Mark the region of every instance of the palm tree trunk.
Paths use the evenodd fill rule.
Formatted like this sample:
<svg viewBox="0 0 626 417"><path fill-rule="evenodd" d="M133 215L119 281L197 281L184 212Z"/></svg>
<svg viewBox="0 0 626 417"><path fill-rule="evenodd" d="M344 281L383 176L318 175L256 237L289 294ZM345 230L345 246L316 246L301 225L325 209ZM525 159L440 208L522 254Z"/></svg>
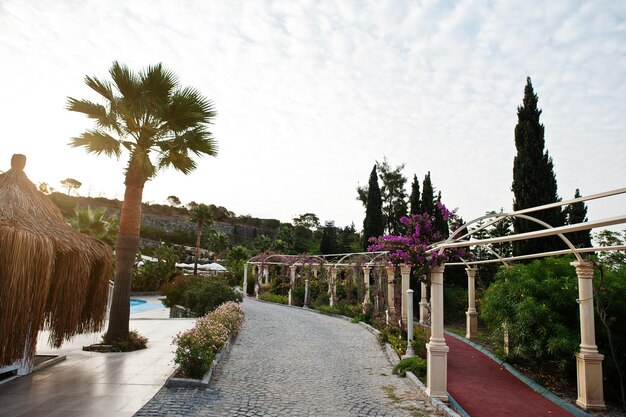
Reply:
<svg viewBox="0 0 626 417"><path fill-rule="evenodd" d="M116 242L116 273L114 290L111 307L109 324L107 332L107 342L128 338L129 328L130 306L130 291L132 279L132 272L137 251L139 246L141 217L141 206L143 190L145 182L141 180L138 174L133 175L133 169L129 168L126 175L124 200L120 217L119 230Z"/></svg>
<svg viewBox="0 0 626 417"><path fill-rule="evenodd" d="M198 222L197 227L197 236L195 254L194 271L194 275L197 276L197 270L199 254L200 245L201 245L202 230L203 224L200 222Z"/></svg>

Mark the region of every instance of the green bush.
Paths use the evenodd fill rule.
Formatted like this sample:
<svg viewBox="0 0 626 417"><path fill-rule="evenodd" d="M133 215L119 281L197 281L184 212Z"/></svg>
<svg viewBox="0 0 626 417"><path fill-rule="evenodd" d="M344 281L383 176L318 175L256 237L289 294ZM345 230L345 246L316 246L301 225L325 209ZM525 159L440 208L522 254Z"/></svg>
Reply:
<svg viewBox="0 0 626 417"><path fill-rule="evenodd" d="M468 298L467 289L459 286L451 285L446 285L444 288L444 316L447 322L461 322L465 320L465 314L468 304Z"/></svg>
<svg viewBox="0 0 626 417"><path fill-rule="evenodd" d="M189 281L187 287L182 296L182 305L186 308L192 311L198 316L202 316L224 302L231 301L242 302L242 295L229 286L225 279L216 275L215 277L192 277Z"/></svg>
<svg viewBox="0 0 626 417"><path fill-rule="evenodd" d="M280 295L271 293L267 292L269 293L260 293L259 296L259 300L260 300L277 303L282 304L288 304L288 296L286 295Z"/></svg>
<svg viewBox="0 0 626 417"><path fill-rule="evenodd" d="M401 377L405 377L407 370L411 372L419 378L422 378L426 376L427 368L427 362L425 359L418 357L414 357L410 358L402 359L398 364L394 366L392 373Z"/></svg>
<svg viewBox="0 0 626 417"><path fill-rule="evenodd" d="M361 306L352 304L339 303L332 307L328 305L320 305L315 307L316 310L327 313L341 315L349 317L354 317L361 314Z"/></svg>
<svg viewBox="0 0 626 417"><path fill-rule="evenodd" d="M130 330L127 338L119 340L110 340L107 335L107 333L103 334L102 339L103 343L112 345L113 351L122 352L129 352L137 350L146 349L148 341L147 337L142 336L139 332L135 330Z"/></svg>
<svg viewBox="0 0 626 417"><path fill-rule="evenodd" d="M182 275L178 275L174 280L165 284L161 286L160 291L161 295L165 297L162 302L166 307L171 308L176 305L182 305L183 301L183 295L187 288L188 281L190 280L190 277Z"/></svg>
<svg viewBox="0 0 626 417"><path fill-rule="evenodd" d="M539 372L558 372L562 378L574 371L574 355L578 349L580 338L578 319L578 305L575 300L578 296L576 271L569 264L571 260L567 258L549 258L526 265L517 265L512 268L500 270L495 276L495 280L485 293L482 305L482 317L486 322L497 340L503 340L504 329L508 327L508 332L511 350L508 360L519 361L538 367Z"/></svg>

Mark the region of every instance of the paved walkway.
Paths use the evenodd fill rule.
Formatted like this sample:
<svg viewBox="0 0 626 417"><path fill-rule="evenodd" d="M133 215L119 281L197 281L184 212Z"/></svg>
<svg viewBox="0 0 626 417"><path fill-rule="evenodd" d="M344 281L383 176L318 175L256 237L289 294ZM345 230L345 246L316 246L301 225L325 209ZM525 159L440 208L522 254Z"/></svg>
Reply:
<svg viewBox="0 0 626 417"><path fill-rule="evenodd" d="M434 416L439 414L425 400L424 394L404 379L391 375L391 367L383 351L373 336L363 327L338 318L321 315L310 311L254 301L247 299L243 304L246 315L246 321L229 354L217 369L210 387L201 389L164 388L135 415L143 416L246 416L331 417L352 416Z"/></svg>
<svg viewBox="0 0 626 417"><path fill-rule="evenodd" d="M178 332L194 326L194 319L168 319L168 309L156 308L151 310L131 315L130 328L138 331L149 339L148 349L127 353L99 353L82 351L82 346L100 342L100 333L77 336L73 341L65 343L60 350L52 350L46 344L46 332L40 334L37 354L62 354L67 356L66 360L42 370L0 385L0 417L60 416L67 417L130 417L157 393L174 370L172 338ZM156 297L137 297L156 304Z"/></svg>

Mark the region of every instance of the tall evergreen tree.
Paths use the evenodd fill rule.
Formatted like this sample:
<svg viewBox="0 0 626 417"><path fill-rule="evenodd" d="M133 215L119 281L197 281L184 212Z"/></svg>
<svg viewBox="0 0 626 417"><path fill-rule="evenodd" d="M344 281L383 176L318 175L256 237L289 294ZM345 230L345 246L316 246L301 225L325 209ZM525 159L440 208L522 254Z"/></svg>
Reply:
<svg viewBox="0 0 626 417"><path fill-rule="evenodd" d="M447 221L443 217L442 213L437 209L434 210L435 224L435 229L441 234L442 238L447 238L449 235L449 227ZM438 192L437 204L442 204L441 199L441 192Z"/></svg>
<svg viewBox="0 0 626 417"><path fill-rule="evenodd" d="M524 92L523 104L518 107L518 122L515 128L515 142L517 153L514 159L512 190L514 194L513 210L517 210L556 202L560 200L557 194L557 183L553 168L553 162L547 151L544 152L544 127L539 120L542 111L537 107L538 97L534 92L530 77L528 77ZM555 236L545 238L515 241L513 245L513 255L522 255L556 250L564 248L562 241ZM555 227L562 226L564 222L564 217L560 207L549 209L529 214ZM540 225L524 219L514 218L513 225L515 233L523 233L543 229Z"/></svg>
<svg viewBox="0 0 626 417"><path fill-rule="evenodd" d="M368 186L368 192L366 208L366 213L363 228L363 247L365 251L369 245L368 238L380 236L384 233L384 223L382 209L382 201L381 194L378 182L378 178L376 165L374 165L370 175Z"/></svg>
<svg viewBox="0 0 626 417"><path fill-rule="evenodd" d="M420 187L418 179L414 173L413 181L411 185L411 193L409 198L410 212L408 212L412 215L421 213L420 191Z"/></svg>
<svg viewBox="0 0 626 417"><path fill-rule="evenodd" d="M426 175L423 182L422 190L421 209L421 213L427 213L434 216L435 210L434 204L435 202L434 195L434 191L431 183L430 170Z"/></svg>
<svg viewBox="0 0 626 417"><path fill-rule="evenodd" d="M405 189L405 185L407 180L402 173L404 167L404 163L392 169L385 157L382 163L377 163L380 179L382 183L381 190L382 208L386 230L390 234L400 234L403 227L400 218L407 215L407 197Z"/></svg>
<svg viewBox="0 0 626 417"><path fill-rule="evenodd" d="M571 225L584 222L587 222L587 208L584 202L581 201L567 206L565 210L567 224ZM566 236L576 248L592 247L591 242L590 230L580 231L567 234ZM576 189L574 198L578 198L581 197L579 189Z"/></svg>
<svg viewBox="0 0 626 417"><path fill-rule="evenodd" d="M337 248L337 231L334 224L329 224L327 223L323 229L323 233L320 245L319 253L324 255L329 254L338 253Z"/></svg>

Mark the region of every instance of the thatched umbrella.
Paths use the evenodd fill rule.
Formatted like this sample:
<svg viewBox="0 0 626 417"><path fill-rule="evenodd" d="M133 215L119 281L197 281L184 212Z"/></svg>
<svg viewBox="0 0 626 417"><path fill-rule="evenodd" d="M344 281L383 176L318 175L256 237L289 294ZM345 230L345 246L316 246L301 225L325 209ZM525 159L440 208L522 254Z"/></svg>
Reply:
<svg viewBox="0 0 626 417"><path fill-rule="evenodd" d="M111 250L105 243L73 230L65 221L60 211L52 201L42 194L23 172L26 159L23 155L14 155L11 161L11 169L0 175L0 367L8 365L20 359L33 357L39 331L45 328L50 330L49 344L58 348L64 341L80 333L100 330L105 321L108 285L113 261Z"/></svg>

